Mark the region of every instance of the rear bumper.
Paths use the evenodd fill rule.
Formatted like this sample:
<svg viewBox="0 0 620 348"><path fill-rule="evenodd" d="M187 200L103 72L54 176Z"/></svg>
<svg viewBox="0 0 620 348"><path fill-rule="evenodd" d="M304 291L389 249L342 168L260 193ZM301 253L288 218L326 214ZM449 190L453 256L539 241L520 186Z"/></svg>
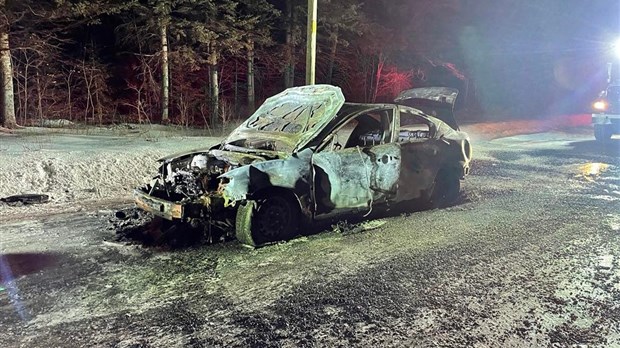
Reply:
<svg viewBox="0 0 620 348"><path fill-rule="evenodd" d="M137 207L154 215L170 220L181 219L185 218L185 205L178 203L169 201L154 197L139 189L134 189L134 201Z"/></svg>

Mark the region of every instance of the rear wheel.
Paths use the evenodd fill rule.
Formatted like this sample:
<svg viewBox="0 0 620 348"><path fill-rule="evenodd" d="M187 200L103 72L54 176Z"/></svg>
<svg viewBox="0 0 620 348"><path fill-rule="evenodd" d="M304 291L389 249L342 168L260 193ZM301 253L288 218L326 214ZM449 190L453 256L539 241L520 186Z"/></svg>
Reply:
<svg viewBox="0 0 620 348"><path fill-rule="evenodd" d="M239 207L237 212L236 227L236 233L237 239L244 244L255 246L276 241L289 239L293 237L297 234L300 213L298 204L293 199L279 193L253 201L246 202Z"/></svg>
<svg viewBox="0 0 620 348"><path fill-rule="evenodd" d="M438 173L435 180L432 192L430 196L429 203L430 208L440 208L448 206L456 201L460 193L460 175L455 169L442 168Z"/></svg>
<svg viewBox="0 0 620 348"><path fill-rule="evenodd" d="M594 125L594 135L596 140L601 141L606 141L610 139L613 133L610 125Z"/></svg>

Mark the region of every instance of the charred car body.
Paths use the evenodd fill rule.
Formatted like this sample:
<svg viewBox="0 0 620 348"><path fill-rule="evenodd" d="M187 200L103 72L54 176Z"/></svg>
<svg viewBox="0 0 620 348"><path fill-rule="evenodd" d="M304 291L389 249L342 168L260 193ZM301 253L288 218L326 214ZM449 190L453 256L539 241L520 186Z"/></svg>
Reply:
<svg viewBox="0 0 620 348"><path fill-rule="evenodd" d="M457 129L452 110L458 91L447 88L424 88L405 91L396 100L397 104L346 104L339 88L327 84L291 88L268 99L251 117L228 136L221 144L208 149L162 158L158 175L148 184L133 191L138 207L171 221L203 221L205 225L235 236L242 243L253 246L293 237L299 233L299 227L318 219L344 213L366 212L379 205L407 204L413 202L437 206L453 201L459 194L461 179L468 174L471 152L469 137ZM419 103L425 111L405 105Z"/></svg>

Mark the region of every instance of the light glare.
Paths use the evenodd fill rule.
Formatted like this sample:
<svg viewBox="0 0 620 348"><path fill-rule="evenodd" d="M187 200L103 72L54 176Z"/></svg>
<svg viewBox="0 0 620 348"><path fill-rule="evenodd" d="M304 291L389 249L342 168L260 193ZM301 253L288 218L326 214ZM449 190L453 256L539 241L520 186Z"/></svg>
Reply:
<svg viewBox="0 0 620 348"><path fill-rule="evenodd" d="M594 109L603 111L606 110L607 107L607 103L604 101L600 100L593 103L593 107Z"/></svg>
<svg viewBox="0 0 620 348"><path fill-rule="evenodd" d="M617 39L612 46L612 48L613 52L616 57L616 58L620 59L620 39Z"/></svg>

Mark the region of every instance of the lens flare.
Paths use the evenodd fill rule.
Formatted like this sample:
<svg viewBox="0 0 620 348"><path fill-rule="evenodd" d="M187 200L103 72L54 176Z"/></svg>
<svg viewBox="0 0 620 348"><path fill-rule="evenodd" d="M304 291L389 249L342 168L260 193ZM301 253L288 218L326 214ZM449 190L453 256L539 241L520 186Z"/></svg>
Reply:
<svg viewBox="0 0 620 348"><path fill-rule="evenodd" d="M617 41L613 43L612 48L613 52L616 57L616 58L620 59L620 39L617 40Z"/></svg>
<svg viewBox="0 0 620 348"><path fill-rule="evenodd" d="M607 109L607 103L604 101L600 100L593 103L593 108L597 110L604 111Z"/></svg>

